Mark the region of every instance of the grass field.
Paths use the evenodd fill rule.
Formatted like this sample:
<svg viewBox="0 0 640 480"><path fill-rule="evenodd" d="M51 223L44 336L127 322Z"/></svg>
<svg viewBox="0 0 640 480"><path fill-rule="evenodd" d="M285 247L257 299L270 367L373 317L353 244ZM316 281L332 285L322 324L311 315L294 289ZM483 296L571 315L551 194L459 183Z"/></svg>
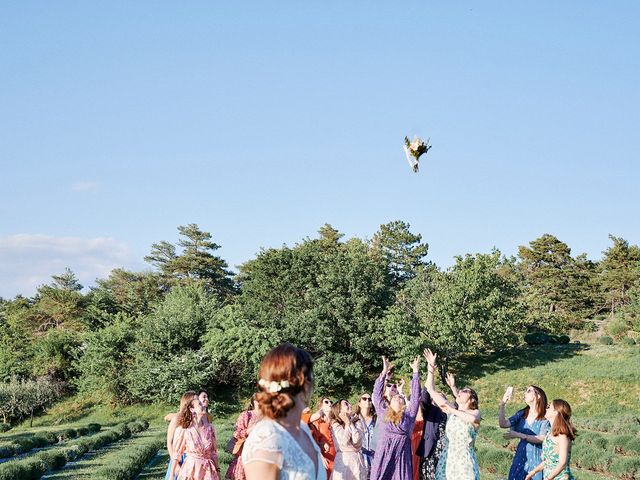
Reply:
<svg viewBox="0 0 640 480"><path fill-rule="evenodd" d="M476 445L483 478L494 480L506 478L516 442L509 443L502 438L503 431L497 427L497 406L505 387L512 384L516 389L515 401L507 406L507 414L512 414L522 406L522 395L526 386L533 383L544 388L550 398L564 398L570 402L574 411L573 419L579 430L579 436L572 449L572 467L577 479L594 480L611 479L640 480L640 349L636 346L630 347L572 343L565 345L530 346L472 359L466 368L454 368L460 386L468 384L478 390L483 420ZM171 405L154 405L113 408L90 400L73 398L62 402L34 421L34 427L20 426L0 435L0 446L15 439L86 426L90 423L101 424L103 431L133 420L149 421L149 429L85 454L42 478L54 480L124 478L152 480L164 479L168 458L162 444L166 425L162 417L176 407ZM218 436L221 465L223 473L232 457L222 450L232 434L235 418L241 406L227 401L214 404L214 412L220 412L214 421ZM22 459L36 454L37 450L22 454ZM229 398L212 392L212 399ZM115 476L118 468L127 472Z"/></svg>

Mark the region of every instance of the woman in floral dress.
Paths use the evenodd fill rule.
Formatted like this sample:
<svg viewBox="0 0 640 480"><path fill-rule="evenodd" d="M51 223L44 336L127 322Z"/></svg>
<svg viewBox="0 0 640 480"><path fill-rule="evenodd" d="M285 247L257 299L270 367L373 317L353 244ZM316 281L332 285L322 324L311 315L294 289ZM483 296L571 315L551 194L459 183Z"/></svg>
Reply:
<svg viewBox="0 0 640 480"><path fill-rule="evenodd" d="M177 461L183 453L187 454L183 464L179 467L178 480L216 480L220 479L219 472L216 436L214 426L206 419L207 411L199 398L195 397L191 404L190 410L192 415L191 419L184 417L179 420L179 424L174 435L173 458L174 464L177 468Z"/></svg>
<svg viewBox="0 0 640 480"><path fill-rule="evenodd" d="M227 470L225 477L228 480L245 480L246 478L241 456L242 450L242 445L248 436L251 430L260 417L260 409L254 395L251 399L247 409L241 413L236 422L233 436L234 442L233 442L235 453L231 452L235 455Z"/></svg>
<svg viewBox="0 0 640 480"><path fill-rule="evenodd" d="M546 436L542 445L542 462L527 475L525 480L532 480L538 472L542 471L544 480L573 480L574 478L570 469L571 445L576 435L576 431L570 420L571 414L571 407L567 402L561 399L555 399L548 405L545 417L551 424L551 430Z"/></svg>
<svg viewBox="0 0 640 480"><path fill-rule="evenodd" d="M447 415L447 421L445 429L445 446L437 465L436 472L436 480L480 480L478 464L474 449L474 445L480 423L480 412L478 408L478 398L476 392L468 387L458 390L456 397L456 404L449 403L446 396L436 390L434 376L436 365L436 355L426 348L424 355L428 365L428 372L426 388L433 399Z"/></svg>

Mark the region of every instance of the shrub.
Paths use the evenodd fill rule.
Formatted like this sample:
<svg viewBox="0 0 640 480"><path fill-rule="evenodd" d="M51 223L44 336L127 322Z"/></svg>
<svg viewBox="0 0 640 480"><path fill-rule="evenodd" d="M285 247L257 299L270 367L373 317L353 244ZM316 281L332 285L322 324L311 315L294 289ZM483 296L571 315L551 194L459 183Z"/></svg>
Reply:
<svg viewBox="0 0 640 480"><path fill-rule="evenodd" d="M101 430L101 425L96 423L89 423L86 428L91 432L93 433L97 432Z"/></svg>
<svg viewBox="0 0 640 480"><path fill-rule="evenodd" d="M26 480L39 479L47 470L47 464L39 458L29 458L24 460L12 462L7 462L0 465L0 480Z"/></svg>
<svg viewBox="0 0 640 480"><path fill-rule="evenodd" d="M613 345L613 341L612 337L608 336L601 336L599 339L599 343L603 344L604 345Z"/></svg>
<svg viewBox="0 0 640 480"><path fill-rule="evenodd" d="M640 477L640 458L635 457L617 457L612 463L610 467L609 472L618 476L622 478L629 479L634 479Z"/></svg>
<svg viewBox="0 0 640 480"><path fill-rule="evenodd" d="M621 339L626 333L629 329L629 325L628 325L626 320L621 316L616 316L608 325L606 329L607 333L614 338Z"/></svg>
<svg viewBox="0 0 640 480"><path fill-rule="evenodd" d="M3 433L8 431L12 428L11 424L7 423L0 423L0 433Z"/></svg>
<svg viewBox="0 0 640 480"><path fill-rule="evenodd" d="M636 341L632 338L630 337L626 337L624 338L623 338L621 343L626 346L631 346L636 345Z"/></svg>
<svg viewBox="0 0 640 480"><path fill-rule="evenodd" d="M525 335L524 339L527 344L532 345L540 345L544 344L549 343L550 337L548 333L542 332L532 332Z"/></svg>
<svg viewBox="0 0 640 480"><path fill-rule="evenodd" d="M112 430L117 433L120 438L128 438L130 437L132 432L128 425L123 423L124 424L119 424L115 426Z"/></svg>
<svg viewBox="0 0 640 480"><path fill-rule="evenodd" d="M125 450L119 451L104 465L96 472L92 478L100 480L133 480L137 475L156 454L159 449L163 447L164 443L164 437L160 436L146 441L141 444L130 446Z"/></svg>
<svg viewBox="0 0 640 480"><path fill-rule="evenodd" d="M46 450L38 453L34 456L40 459L47 464L49 470L56 470L61 468L65 465L67 461L65 453L59 449L53 449L51 450Z"/></svg>

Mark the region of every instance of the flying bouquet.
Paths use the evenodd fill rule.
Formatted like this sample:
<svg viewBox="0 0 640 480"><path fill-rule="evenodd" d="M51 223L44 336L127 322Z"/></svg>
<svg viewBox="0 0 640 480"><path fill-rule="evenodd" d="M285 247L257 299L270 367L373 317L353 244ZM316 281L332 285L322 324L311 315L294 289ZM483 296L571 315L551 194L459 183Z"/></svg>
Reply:
<svg viewBox="0 0 640 480"><path fill-rule="evenodd" d="M410 142L408 137L405 136L404 146L403 147L409 164L415 173L418 173L419 169L419 160L420 156L428 152L431 147L429 144L429 138L426 142L418 137L414 137L413 141Z"/></svg>

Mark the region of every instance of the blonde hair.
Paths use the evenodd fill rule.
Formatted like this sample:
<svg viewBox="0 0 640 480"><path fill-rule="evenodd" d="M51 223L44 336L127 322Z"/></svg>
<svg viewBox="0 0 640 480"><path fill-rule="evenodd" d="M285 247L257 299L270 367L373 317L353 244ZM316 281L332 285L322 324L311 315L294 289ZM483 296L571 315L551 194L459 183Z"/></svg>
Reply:
<svg viewBox="0 0 640 480"><path fill-rule="evenodd" d="M404 406L401 410L397 412L391 408L390 403L384 415L384 421L387 422L392 423L397 426L401 423L404 412L406 408L406 401L401 395L395 395L403 400Z"/></svg>

